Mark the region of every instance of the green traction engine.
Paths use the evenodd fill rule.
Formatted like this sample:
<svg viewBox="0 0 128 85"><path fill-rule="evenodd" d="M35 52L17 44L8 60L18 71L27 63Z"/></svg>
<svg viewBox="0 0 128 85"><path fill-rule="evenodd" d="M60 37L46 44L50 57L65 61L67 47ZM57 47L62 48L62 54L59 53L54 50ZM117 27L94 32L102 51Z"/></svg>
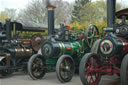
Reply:
<svg viewBox="0 0 128 85"><path fill-rule="evenodd" d="M47 38L45 42L42 46L41 49L41 53L43 54L34 54L30 59L28 63L28 69L29 75L30 75L32 79L39 79L43 77L47 72L52 72L56 71L57 77L61 82L67 82L71 80L75 71L78 71L79 63L82 57L85 53L90 52L91 46L92 46L94 41L95 41L100 38L98 28L94 25L89 25L86 29L85 31L75 32L71 32L70 27L68 26L61 25L61 26L58 32L55 33L54 30L54 10L56 8L50 5L51 6L48 6L48 34Z"/></svg>

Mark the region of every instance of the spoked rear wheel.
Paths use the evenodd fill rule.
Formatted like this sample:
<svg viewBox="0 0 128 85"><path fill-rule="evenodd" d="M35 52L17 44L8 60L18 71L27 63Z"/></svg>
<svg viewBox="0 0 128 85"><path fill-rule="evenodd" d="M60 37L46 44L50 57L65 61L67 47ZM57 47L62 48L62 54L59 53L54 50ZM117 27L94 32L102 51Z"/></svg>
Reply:
<svg viewBox="0 0 128 85"><path fill-rule="evenodd" d="M60 82L64 83L65 82L69 82L72 78L74 74L75 70L75 65L73 60L71 56L67 55L62 55L58 60L56 66L56 72L57 76L60 81Z"/></svg>
<svg viewBox="0 0 128 85"><path fill-rule="evenodd" d="M120 77L122 85L128 85L128 53L124 58L121 64L120 75Z"/></svg>
<svg viewBox="0 0 128 85"><path fill-rule="evenodd" d="M98 69L101 65L99 64L101 64L99 60L98 59L97 55L89 53L85 55L84 56L81 61L80 64L79 70L80 78L83 84L84 85L98 85L99 82L101 78L101 73L96 72L92 69Z"/></svg>
<svg viewBox="0 0 128 85"><path fill-rule="evenodd" d="M45 61L41 55L37 54L36 54L34 55L29 59L28 66L28 72L31 78L35 80L36 79L40 79L45 75L46 71L45 67L44 69L45 63L44 64Z"/></svg>

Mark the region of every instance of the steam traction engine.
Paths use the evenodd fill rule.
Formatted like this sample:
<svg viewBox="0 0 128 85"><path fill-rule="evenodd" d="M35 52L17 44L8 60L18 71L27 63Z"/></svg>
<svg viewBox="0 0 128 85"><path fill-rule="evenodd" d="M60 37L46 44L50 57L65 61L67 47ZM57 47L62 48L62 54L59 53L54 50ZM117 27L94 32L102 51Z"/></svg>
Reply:
<svg viewBox="0 0 128 85"><path fill-rule="evenodd" d="M28 63L28 69L29 75L30 75L32 79L38 79L42 78L45 74L47 72L51 72L56 71L57 76L60 81L63 82L67 82L71 80L73 75L75 71L75 67L77 70L79 66L79 63L84 53L89 52L91 47L93 43L96 39L99 39L99 32L96 26L94 25L89 25L86 29L84 33L83 31L76 33L71 33L70 28L71 27L62 25L60 29L57 33L54 33L54 10L56 8L50 5L51 6L48 6L48 34L49 34L48 38L44 44L42 45L41 50L42 55L38 54L33 55L30 59Z"/></svg>
<svg viewBox="0 0 128 85"><path fill-rule="evenodd" d="M116 23L115 25L115 6L116 0L107 0L108 15L107 19L108 27L103 29L107 32L105 37L103 39L99 40L97 40L94 44L94 45L91 50L93 51L90 53L85 54L81 61L79 69L80 73L80 78L83 84L86 85L98 85L99 81L100 81L103 74L112 75L112 74L116 74L120 77L122 85L128 85L128 25L126 22L126 21L128 18L128 9L124 9L117 12L116 15L117 19L118 18L123 20L119 23Z"/></svg>
<svg viewBox="0 0 128 85"><path fill-rule="evenodd" d="M21 31L25 30L30 31L34 31L39 32L37 31L42 31L44 30L39 30L23 29L23 28L22 24L21 24L17 22L11 22L10 20L6 20L5 24L4 22L0 22L0 75L3 76L3 77L8 75L16 71L22 70L26 71L27 63L28 59L35 53L37 53L38 49L39 48L35 48L34 44L38 45L37 46L41 44L43 40L43 38L38 35L36 35L31 39L33 40L29 39L21 39L17 38L16 33L17 31ZM38 44L35 43L39 42L38 43Z"/></svg>

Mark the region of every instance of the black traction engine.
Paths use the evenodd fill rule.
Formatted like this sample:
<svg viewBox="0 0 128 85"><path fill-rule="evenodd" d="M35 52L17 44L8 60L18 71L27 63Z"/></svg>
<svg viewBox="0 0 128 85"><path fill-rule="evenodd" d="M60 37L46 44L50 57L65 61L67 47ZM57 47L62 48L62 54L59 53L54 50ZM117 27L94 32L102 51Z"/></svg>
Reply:
<svg viewBox="0 0 128 85"><path fill-rule="evenodd" d="M8 18L8 20L5 21L7 22L0 22L0 75L2 76L6 76L13 73L13 72L23 70L23 71L27 71L26 67L27 65L28 59L35 53L37 53L40 47L43 43L44 42L43 37L38 34L39 35L34 35L32 39L22 39L17 36L19 32L16 31L23 31L34 32L38 32L42 31L43 33L43 30L39 29L41 30L29 29L25 29L29 27L22 27L24 26L20 23L16 22L11 22ZM34 46L35 44L36 46L36 47Z"/></svg>
<svg viewBox="0 0 128 85"><path fill-rule="evenodd" d="M102 75L110 75L117 74L120 78L122 85L128 85L128 22L127 24L128 16L128 8L121 10L117 12L115 12L116 4L116 0L107 0L107 21L108 27L103 29L105 32L106 30L106 36L103 38L96 41L92 47L91 52L84 55L84 56L80 64L80 69L79 67L80 74L80 78L83 84L86 85L98 85L98 84L101 79ZM115 23L115 17L121 20L119 23Z"/></svg>

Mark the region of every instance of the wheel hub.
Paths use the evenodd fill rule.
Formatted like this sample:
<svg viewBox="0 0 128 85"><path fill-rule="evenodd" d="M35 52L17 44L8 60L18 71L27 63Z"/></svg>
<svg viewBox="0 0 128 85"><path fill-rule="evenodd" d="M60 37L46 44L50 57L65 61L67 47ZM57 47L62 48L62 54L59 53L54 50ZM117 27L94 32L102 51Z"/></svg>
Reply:
<svg viewBox="0 0 128 85"><path fill-rule="evenodd" d="M70 71L70 67L68 66L67 66L64 68L68 71Z"/></svg>

